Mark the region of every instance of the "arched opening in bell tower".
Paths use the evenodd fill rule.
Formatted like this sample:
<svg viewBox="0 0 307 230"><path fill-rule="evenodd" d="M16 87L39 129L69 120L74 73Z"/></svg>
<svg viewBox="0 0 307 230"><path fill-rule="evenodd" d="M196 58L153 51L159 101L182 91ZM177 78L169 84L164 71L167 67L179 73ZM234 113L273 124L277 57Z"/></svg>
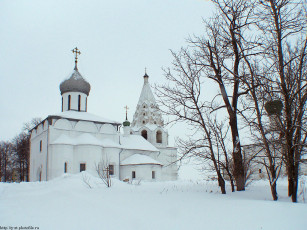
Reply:
<svg viewBox="0 0 307 230"><path fill-rule="evenodd" d="M146 130L142 130L141 134L147 141L147 131Z"/></svg>
<svg viewBox="0 0 307 230"><path fill-rule="evenodd" d="M162 143L162 133L160 130L156 132L156 143Z"/></svg>

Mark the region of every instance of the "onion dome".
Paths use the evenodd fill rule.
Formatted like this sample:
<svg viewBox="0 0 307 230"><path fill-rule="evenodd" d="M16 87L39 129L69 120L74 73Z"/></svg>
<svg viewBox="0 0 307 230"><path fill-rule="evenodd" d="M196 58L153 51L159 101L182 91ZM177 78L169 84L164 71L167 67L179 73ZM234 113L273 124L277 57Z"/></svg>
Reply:
<svg viewBox="0 0 307 230"><path fill-rule="evenodd" d="M79 72L77 68L75 68L74 71L70 77L62 82L60 85L60 87L61 95L67 92L81 92L87 95L88 97L91 88L89 83L85 80Z"/></svg>
<svg viewBox="0 0 307 230"><path fill-rule="evenodd" d="M125 127L130 126L130 122L127 120L123 122L123 126Z"/></svg>

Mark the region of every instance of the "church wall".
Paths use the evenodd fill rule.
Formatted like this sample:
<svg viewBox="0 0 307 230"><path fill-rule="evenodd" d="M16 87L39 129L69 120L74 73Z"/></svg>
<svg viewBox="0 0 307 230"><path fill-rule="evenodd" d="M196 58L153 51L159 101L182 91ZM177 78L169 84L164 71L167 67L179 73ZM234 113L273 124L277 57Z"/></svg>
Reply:
<svg viewBox="0 0 307 230"><path fill-rule="evenodd" d="M135 171L136 180L151 180L149 181L156 180L161 180L162 178L162 166L160 165L122 165L124 166L119 166L121 167L121 171L120 180L129 179L131 182L132 178L132 171ZM155 179L152 179L152 171L156 172L155 173Z"/></svg>
<svg viewBox="0 0 307 230"><path fill-rule="evenodd" d="M37 128L37 129L32 130L31 136L30 155L30 181L33 181L46 180L46 172L47 166L46 168L47 156L47 149L48 127L48 122L46 123L45 121L44 125L40 124Z"/></svg>
<svg viewBox="0 0 307 230"><path fill-rule="evenodd" d="M144 126L142 127L137 131L133 132L133 133L138 135L142 135L142 131L145 130L147 131L147 140L152 144L157 147L164 147L168 146L168 132L166 131L162 128L155 125L156 127L156 128L152 130L147 127ZM160 131L161 131L162 135L162 143L157 143L157 132Z"/></svg>
<svg viewBox="0 0 307 230"><path fill-rule="evenodd" d="M96 169L96 165L98 165L101 161L105 164L111 164L115 166L115 177L117 173L118 175L118 167L117 169L118 163L118 155L119 149L111 148L104 148L100 146L79 145L81 146L75 146L74 151L74 173L76 173L80 172L80 163L86 163L86 170L94 175L97 175Z"/></svg>
<svg viewBox="0 0 307 230"><path fill-rule="evenodd" d="M65 161L67 164L67 173L73 173L73 148L75 148L71 145L64 145L60 144L62 145L50 145L49 150L49 156L50 162L49 160L48 180L58 177L64 174L64 167Z"/></svg>

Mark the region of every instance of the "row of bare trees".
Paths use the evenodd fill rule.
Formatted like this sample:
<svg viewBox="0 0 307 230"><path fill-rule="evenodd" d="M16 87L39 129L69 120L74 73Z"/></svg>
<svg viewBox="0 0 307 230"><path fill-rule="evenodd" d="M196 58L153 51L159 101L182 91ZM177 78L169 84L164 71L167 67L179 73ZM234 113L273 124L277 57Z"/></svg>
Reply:
<svg viewBox="0 0 307 230"><path fill-rule="evenodd" d="M39 123L41 119L35 118L30 122L25 124L21 133L15 137L10 141L0 141L0 181L4 182L23 181L28 181L29 177L29 165L30 143L30 131L32 127Z"/></svg>
<svg viewBox="0 0 307 230"><path fill-rule="evenodd" d="M194 129L194 133L187 139L179 141L182 152L182 157L194 156L210 161L216 173L222 193L226 193L224 177L225 171L230 179L233 190L235 183L237 191L245 190L248 173L248 166L252 160L258 159L258 162L264 165L268 175L273 199L278 200L276 187L282 164L286 167L289 183L289 194L293 202L297 202L298 176L300 159L305 150L307 133L306 128L307 73L306 50L306 1L274 0L253 1L249 0L212 0L216 10L213 17L205 22L205 33L201 36L196 36L188 38L188 46L183 48L178 52L171 51L174 58L172 67L164 70L167 83L156 87L163 112L173 117L173 121L184 121ZM241 139L255 144L262 150L257 153L248 157L242 148ZM213 97L209 97L208 93L213 87L218 92ZM266 111L265 104L268 108L273 113ZM256 158L259 152L263 157ZM279 109L273 109L276 104Z"/></svg>

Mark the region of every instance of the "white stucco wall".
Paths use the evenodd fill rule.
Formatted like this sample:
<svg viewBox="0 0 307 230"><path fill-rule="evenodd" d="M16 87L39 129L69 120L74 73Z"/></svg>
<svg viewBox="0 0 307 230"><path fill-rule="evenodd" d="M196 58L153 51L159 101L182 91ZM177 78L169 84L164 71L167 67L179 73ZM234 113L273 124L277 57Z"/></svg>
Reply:
<svg viewBox="0 0 307 230"><path fill-rule="evenodd" d="M36 129L32 130L31 136L30 141L31 139L30 152L30 176L29 180L32 181L37 181L40 179L39 176L40 171L41 173L41 180L46 180L46 176L47 174L46 169L47 169L46 165L47 159L47 154L48 128L48 124L47 119L45 122L39 125ZM40 141L42 144L42 148L40 152L40 149Z"/></svg>
<svg viewBox="0 0 307 230"><path fill-rule="evenodd" d="M80 106L80 111L86 111L87 109L87 104L86 99L87 101L87 95L83 93L79 92L68 92L63 94L62 93L63 103L63 111L67 111L69 110L68 105L68 100L69 94L71 97L71 105L70 110L74 110L78 111L78 98L79 94L81 97Z"/></svg>
<svg viewBox="0 0 307 230"><path fill-rule="evenodd" d="M123 165L119 167L121 167L121 171L120 180L129 179L131 182L132 178L132 171L135 171L136 175L136 180L150 180L148 181L157 180L161 180L162 178L161 174L162 170L162 166L158 165ZM155 171L155 179L152 179L152 171Z"/></svg>
<svg viewBox="0 0 307 230"><path fill-rule="evenodd" d="M172 160L176 159L176 148L159 147L160 152L135 149L123 149L120 147L115 147L107 146L111 143L120 146L120 134L112 124L102 124L86 121L73 121L66 119L59 119L53 118L51 126L39 126L33 132L31 138L31 153L30 180L34 181L38 180L38 171L42 170L42 180L49 180L61 176L64 172L64 164L67 163L67 173L80 173L80 163L86 163L86 170L94 175L97 175L96 166L99 162L104 161L110 164L114 165L114 177L124 179L132 175L132 171L136 171L136 179L145 180L152 180L152 171L155 171L156 180L172 180L177 179L177 167L167 166ZM141 154L146 155L162 163L165 166L155 165L119 166L120 159L121 161L134 154ZM42 152L39 152L39 143L42 139ZM156 139L155 132L150 132L153 133L152 138ZM48 150L48 161L47 158L47 148Z"/></svg>

